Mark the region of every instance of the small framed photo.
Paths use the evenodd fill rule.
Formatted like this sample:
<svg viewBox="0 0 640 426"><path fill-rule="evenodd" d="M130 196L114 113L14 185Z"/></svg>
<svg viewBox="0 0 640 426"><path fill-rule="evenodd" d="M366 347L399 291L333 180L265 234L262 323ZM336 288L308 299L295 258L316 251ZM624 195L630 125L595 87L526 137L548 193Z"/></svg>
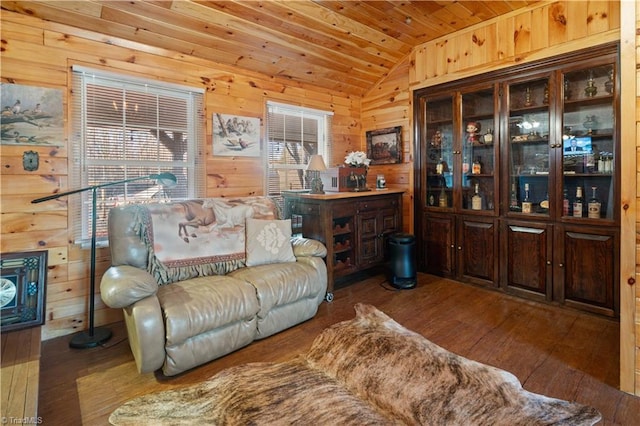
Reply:
<svg viewBox="0 0 640 426"><path fill-rule="evenodd" d="M367 157L371 160L371 164L393 164L400 163L402 154L401 143L402 126L393 127L369 131L366 132L367 148Z"/></svg>
<svg viewBox="0 0 640 426"><path fill-rule="evenodd" d="M43 324L45 319L45 301L47 265L47 251L35 251L33 252L11 253L1 254L0 261L1 270L0 285L0 326L3 333L9 331L32 327Z"/></svg>
<svg viewBox="0 0 640 426"><path fill-rule="evenodd" d="M213 113L213 155L222 156L234 156L259 157L261 153L260 140L260 118Z"/></svg>

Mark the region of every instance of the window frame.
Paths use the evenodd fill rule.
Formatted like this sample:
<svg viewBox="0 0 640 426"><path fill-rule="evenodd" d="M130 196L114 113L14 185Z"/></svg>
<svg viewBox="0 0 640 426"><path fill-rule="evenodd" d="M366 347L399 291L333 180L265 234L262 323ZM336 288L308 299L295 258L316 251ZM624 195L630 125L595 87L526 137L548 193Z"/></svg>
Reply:
<svg viewBox="0 0 640 426"><path fill-rule="evenodd" d="M136 178L140 174L127 175L126 169L137 167L154 170L152 174L170 170L175 167L185 169L187 180L183 183L187 189L173 199L191 198L203 196L206 186L205 162L201 154L205 138L204 105L204 89L196 88L89 68L73 65L71 76L71 85L73 89L70 96L70 138L71 150L69 181L69 187L83 188L98 184L99 182L89 183L89 167L98 166L121 165L125 166L125 178ZM182 100L187 111L185 127L186 159L169 161L137 160L131 157L115 162L111 160L102 161L87 158L87 147L90 143L87 139L87 84L97 84L101 87L137 93L147 93L160 97L164 96ZM93 191L85 191L74 197L69 197L70 227L73 231L73 242L87 248L91 240L92 218L91 209ZM107 246L106 221L105 214L99 217L103 231L96 236L99 246ZM123 135L141 128L137 125L127 126L123 119ZM130 203L128 185L124 183L125 189L124 205ZM162 125L156 128L166 130ZM102 210L107 210L104 203Z"/></svg>
<svg viewBox="0 0 640 426"><path fill-rule="evenodd" d="M306 172L306 168L310 156L314 154L321 154L326 165L332 164L331 154L332 142L332 130L333 112L274 101L267 101L266 106L265 134L266 146L264 160L265 164L264 187L265 194L279 200L283 191L289 190L292 188L282 188L278 179L278 192L274 191L275 185L271 185L270 174L275 170L301 170L305 176L302 190L309 189L309 179ZM316 143L318 152L303 152L303 156L300 163L292 164L281 164L275 167L271 157L272 147L274 143L287 143L286 140L282 141L272 139L273 134L272 125L272 114L281 114L301 119L300 127L302 133L304 134L304 119L309 118L317 121L317 141L306 142L303 135L300 141L291 141L301 144L304 151L304 143Z"/></svg>

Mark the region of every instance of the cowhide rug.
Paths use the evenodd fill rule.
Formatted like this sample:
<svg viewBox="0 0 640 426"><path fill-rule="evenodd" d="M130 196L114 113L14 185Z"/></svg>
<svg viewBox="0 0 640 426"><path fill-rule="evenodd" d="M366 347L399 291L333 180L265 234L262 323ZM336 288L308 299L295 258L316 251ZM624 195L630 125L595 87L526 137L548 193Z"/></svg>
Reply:
<svg viewBox="0 0 640 426"><path fill-rule="evenodd" d="M109 420L114 425L191 425L198 424L221 425L401 425L593 425L601 419L600 413L593 408L576 403L547 397L524 390L515 376L508 372L461 357L445 350L416 333L408 330L372 306L357 303L355 319L333 325L318 336L307 353L284 363L251 363L230 368L217 374L206 382L181 389L160 392L139 397L129 401L114 411Z"/></svg>

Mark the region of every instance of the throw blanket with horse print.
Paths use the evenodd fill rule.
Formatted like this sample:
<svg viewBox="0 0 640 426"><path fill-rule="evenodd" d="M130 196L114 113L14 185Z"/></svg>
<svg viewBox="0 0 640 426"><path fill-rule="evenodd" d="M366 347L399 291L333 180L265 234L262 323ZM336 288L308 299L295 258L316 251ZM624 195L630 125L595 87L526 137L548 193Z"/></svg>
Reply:
<svg viewBox="0 0 640 426"><path fill-rule="evenodd" d="M157 203L137 206L139 221L138 231L149 251L148 270L161 285L200 276L225 274L241 267L245 266L245 224L247 218L268 219L276 219L276 205L270 198L257 196L251 197L194 199L165 203Z"/></svg>

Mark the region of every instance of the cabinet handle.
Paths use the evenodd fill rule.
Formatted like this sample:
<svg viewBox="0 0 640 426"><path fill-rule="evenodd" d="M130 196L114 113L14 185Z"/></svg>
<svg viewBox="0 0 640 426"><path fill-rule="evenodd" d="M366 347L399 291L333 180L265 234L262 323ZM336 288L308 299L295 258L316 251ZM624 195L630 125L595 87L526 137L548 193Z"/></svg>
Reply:
<svg viewBox="0 0 640 426"><path fill-rule="evenodd" d="M460 246L457 247L458 250L462 250L462 247Z"/></svg>
<svg viewBox="0 0 640 426"><path fill-rule="evenodd" d="M547 260L546 264L547 262L547 265L551 265L551 261Z"/></svg>
<svg viewBox="0 0 640 426"><path fill-rule="evenodd" d="M560 262L559 267L563 268L561 267L564 267L564 265L565 264L561 263Z"/></svg>

